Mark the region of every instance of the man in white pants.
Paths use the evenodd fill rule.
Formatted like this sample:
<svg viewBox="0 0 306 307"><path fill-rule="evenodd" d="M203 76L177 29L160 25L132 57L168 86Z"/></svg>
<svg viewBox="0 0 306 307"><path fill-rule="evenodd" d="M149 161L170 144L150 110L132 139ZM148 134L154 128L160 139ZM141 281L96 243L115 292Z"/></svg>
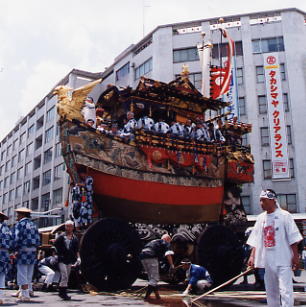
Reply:
<svg viewBox="0 0 306 307"><path fill-rule="evenodd" d="M292 275L292 270L298 269L299 261L299 257L297 245L303 239L290 213L281 209L277 201L277 195L272 189L262 190L260 197L260 203L262 208L265 212L261 213L258 217L253 230L247 242L253 248L247 265L259 268L265 268L265 285L267 297L267 302L269 307L290 307L294 306Z"/></svg>
<svg viewBox="0 0 306 307"><path fill-rule="evenodd" d="M30 293L32 285L33 272L37 257L37 248L40 244L40 236L36 225L30 219L31 210L27 208L23 207L15 210L17 213L17 222L12 232L13 236L13 243L14 249L16 253L17 265L17 282L21 289L18 297L20 302L25 302L30 301Z"/></svg>

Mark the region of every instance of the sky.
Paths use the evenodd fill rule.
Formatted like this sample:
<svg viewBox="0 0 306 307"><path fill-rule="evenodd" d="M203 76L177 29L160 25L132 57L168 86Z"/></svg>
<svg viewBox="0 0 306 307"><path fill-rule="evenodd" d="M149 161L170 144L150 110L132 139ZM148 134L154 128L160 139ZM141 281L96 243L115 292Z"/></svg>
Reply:
<svg viewBox="0 0 306 307"><path fill-rule="evenodd" d="M306 0L259 0L255 1L235 0L228 1L186 0L18 0L0 0L0 141L7 135L21 117L26 115L54 86L59 81L74 68L94 72L100 72L113 63L114 58L130 45L138 42L143 36L156 28L158 25L261 11L295 7L306 12Z"/></svg>

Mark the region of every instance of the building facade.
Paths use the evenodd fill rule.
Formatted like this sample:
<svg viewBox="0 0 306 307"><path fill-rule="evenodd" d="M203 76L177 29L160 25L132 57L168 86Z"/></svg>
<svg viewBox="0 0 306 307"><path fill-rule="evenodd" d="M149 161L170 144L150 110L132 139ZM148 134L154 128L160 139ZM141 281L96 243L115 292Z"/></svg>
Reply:
<svg viewBox="0 0 306 307"><path fill-rule="evenodd" d="M26 207L30 208L35 212L43 212L51 210L55 208L63 208L63 204L68 196L69 178L65 170L65 166L61 151L61 146L59 140L59 131L57 123L56 103L57 99L51 92L41 100L27 115L20 120L5 138L1 141L0 154L0 198L1 210L10 217L9 223L13 223L15 218L14 213L14 209L21 207ZM99 74L95 74L77 70L72 70L65 78L58 83L67 85L72 88L76 88L93 80L99 78ZM67 213L63 210L55 210L53 215L61 216L57 218L47 218L41 217L37 219L39 226L42 227L59 224Z"/></svg>
<svg viewBox="0 0 306 307"><path fill-rule="evenodd" d="M235 42L236 49L235 60L235 70L240 121L251 123L254 130L244 140L245 144L250 143L255 160L255 170L254 183L243 185L242 199L248 213L256 214L261 211L258 205L258 196L262 188L273 188L279 195L279 199L282 206L292 212L306 212L306 160L304 156L306 145L303 122L306 117L306 28L305 23L306 13L296 9L281 10L224 17L223 25ZM55 106L56 100L51 91L31 112L21 120L1 142L0 153L0 205L5 214L13 218L13 209L25 205L35 211L45 211L58 207L62 207L68 195L69 178L66 174L60 147ZM94 89L91 95L96 100L109 83L119 87L136 86L142 76L170 83L181 71L183 64L188 64L190 73L190 80L199 90L201 86L201 68L196 46L202 40L201 33L206 32L206 39L210 39L214 45L212 52L213 64L218 65L226 52L226 43L220 34L218 18L160 26L143 38L139 43L132 45L115 58L114 62L102 74L97 74L75 70L58 83L75 88L102 76L105 80ZM282 91L284 104L290 166L290 178L286 180L272 180L270 137L267 109L267 91L265 83L264 64L263 58L265 53L277 52L280 64ZM40 218L39 223L41 227L57 224L59 220L49 218Z"/></svg>
<svg viewBox="0 0 306 307"><path fill-rule="evenodd" d="M254 129L244 140L245 144L251 144L253 154L255 158L255 169L254 184L244 184L242 198L248 213L257 215L261 210L258 204L258 196L262 188L273 188L279 195L279 200L282 206L292 212L305 212L306 206L306 193L305 170L306 162L304 155L306 148L304 137L304 125L303 120L306 115L306 59L305 55L306 47L306 28L305 23L306 13L295 8L224 17L222 27L226 28L230 36L235 42L235 70L240 121L251 123ZM201 89L201 68L196 46L202 41L201 33L206 32L205 38L210 39L214 46L212 52L212 65L219 65L222 59L226 54L226 41L220 34L220 24L218 18L160 26L146 36L138 43L127 48L123 53L116 57L114 62L103 74L105 79L101 86L101 90L106 88L107 83L123 87L129 85L133 87L137 86L140 77L144 76L165 82L171 81L181 72L183 64L188 64L190 73L190 79L197 88ZM264 55L272 52L277 53L279 59L282 91L284 106L290 168L290 178L286 180L272 180L272 171L269 123L267 108L267 91L265 83L264 60Z"/></svg>

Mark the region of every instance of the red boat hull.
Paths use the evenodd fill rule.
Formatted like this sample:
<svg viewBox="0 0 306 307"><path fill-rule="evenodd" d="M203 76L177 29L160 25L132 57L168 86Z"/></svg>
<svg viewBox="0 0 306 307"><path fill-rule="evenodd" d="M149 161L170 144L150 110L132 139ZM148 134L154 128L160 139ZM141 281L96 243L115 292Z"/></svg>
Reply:
<svg viewBox="0 0 306 307"><path fill-rule="evenodd" d="M94 179L94 186L96 201L99 208L101 208L103 216L113 216L129 220L134 222L153 223L196 223L219 220L224 190L223 186L213 187L201 187L165 184L157 182L137 180L107 174L90 169L89 173Z"/></svg>

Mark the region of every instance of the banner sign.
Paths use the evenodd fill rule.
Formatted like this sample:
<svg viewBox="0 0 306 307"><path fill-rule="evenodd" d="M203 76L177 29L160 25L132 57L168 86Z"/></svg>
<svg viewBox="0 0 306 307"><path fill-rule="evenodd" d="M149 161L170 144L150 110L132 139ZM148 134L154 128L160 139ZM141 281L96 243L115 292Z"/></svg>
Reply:
<svg viewBox="0 0 306 307"><path fill-rule="evenodd" d="M285 118L280 73L278 57L278 53L267 53L263 55L264 59L264 67L266 84L266 88L269 120L271 153L272 157L271 161L272 163L272 179L290 179L288 153L287 142L287 138Z"/></svg>

